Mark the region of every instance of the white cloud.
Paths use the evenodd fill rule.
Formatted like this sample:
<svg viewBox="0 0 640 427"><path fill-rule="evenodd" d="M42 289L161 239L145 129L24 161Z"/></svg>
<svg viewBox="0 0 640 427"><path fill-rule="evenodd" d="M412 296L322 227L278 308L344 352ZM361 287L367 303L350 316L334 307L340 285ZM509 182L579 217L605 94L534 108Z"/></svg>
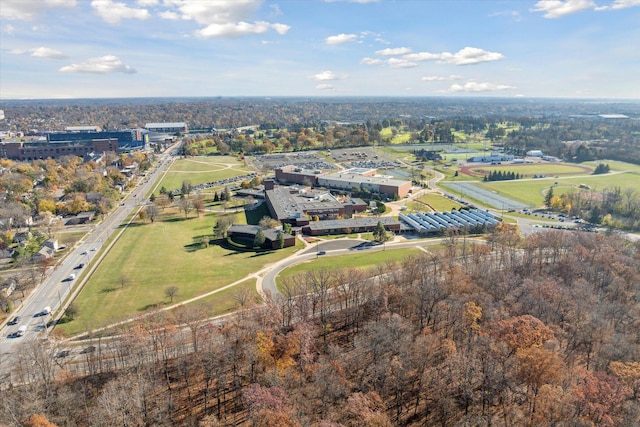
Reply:
<svg viewBox="0 0 640 427"><path fill-rule="evenodd" d="M90 58L83 62L65 66L59 69L60 72L75 73L105 74L118 72L128 74L136 73L135 69L128 65L123 63L119 58L113 55L107 55L102 57Z"/></svg>
<svg viewBox="0 0 640 427"><path fill-rule="evenodd" d="M329 84L320 84L315 87L317 90L328 91L334 91L335 89L333 85Z"/></svg>
<svg viewBox="0 0 640 427"><path fill-rule="evenodd" d="M17 29L13 26L9 24L4 27L4 32L5 32L10 35L14 34L14 33L16 30Z"/></svg>
<svg viewBox="0 0 640 427"><path fill-rule="evenodd" d="M625 8L640 6L640 0L614 0L613 4L600 7L596 8L596 10L614 10L627 9Z"/></svg>
<svg viewBox="0 0 640 427"><path fill-rule="evenodd" d="M552 19L575 13L588 9L593 9L597 7L596 3L591 0L540 0L534 5L533 12L543 12L545 18L548 18Z"/></svg>
<svg viewBox="0 0 640 427"><path fill-rule="evenodd" d="M147 20L151 15L147 9L139 9L128 7L125 3L115 2L112 0L92 0L91 5L99 16L106 22L112 24L118 24L123 19L132 19Z"/></svg>
<svg viewBox="0 0 640 427"><path fill-rule="evenodd" d="M505 58L502 54L495 52L489 52L479 48L466 47L452 55L445 53L442 54L445 62L457 65L466 65L499 60Z"/></svg>
<svg viewBox="0 0 640 427"><path fill-rule="evenodd" d="M337 45L356 41L358 37L356 34L347 34L341 33L341 34L330 36L325 39L325 43L331 45Z"/></svg>
<svg viewBox="0 0 640 427"><path fill-rule="evenodd" d="M63 59L68 58L60 51L55 49L44 47L37 48L31 49L30 48L31 56L36 57L55 59Z"/></svg>
<svg viewBox="0 0 640 427"><path fill-rule="evenodd" d="M8 52L11 54L20 55L26 53L27 51L23 49L14 49Z"/></svg>
<svg viewBox="0 0 640 427"><path fill-rule="evenodd" d="M451 75L447 76L424 76L420 79L423 81L449 81L460 80L462 77L458 75Z"/></svg>
<svg viewBox="0 0 640 427"><path fill-rule="evenodd" d="M384 56L405 55L410 53L412 49L404 47L400 47L398 48L388 48L376 51L376 55Z"/></svg>
<svg viewBox="0 0 640 427"><path fill-rule="evenodd" d="M417 52L419 53L414 53L403 55L403 58L413 61L425 61L430 60L441 59L441 54L438 54L426 52Z"/></svg>
<svg viewBox="0 0 640 427"><path fill-rule="evenodd" d="M285 24L262 21L252 21L263 0L218 0L214 1L194 0L165 0L164 5L168 7L175 7L175 13L179 13L182 19L194 21L205 26L195 32L198 37L239 37L244 35L261 34L269 30L273 30L282 35L287 33L291 27ZM272 9L276 12L280 9Z"/></svg>
<svg viewBox="0 0 640 427"><path fill-rule="evenodd" d="M390 58L387 62L391 67L396 68L412 68L417 66L418 64L414 62L408 61L406 59L394 58Z"/></svg>
<svg viewBox="0 0 640 427"><path fill-rule="evenodd" d="M349 77L347 74L339 75L335 74L333 71L326 70L328 71L323 71L310 77L311 78L317 81L328 81L346 79Z"/></svg>
<svg viewBox="0 0 640 427"><path fill-rule="evenodd" d="M221 24L211 24L204 28L195 32L197 36L206 38L211 37L238 37L251 34L262 34L266 32L271 28L280 34L285 34L290 28L289 26L282 24L272 24L265 21L258 21L253 23L240 22Z"/></svg>
<svg viewBox="0 0 640 427"><path fill-rule="evenodd" d="M30 20L35 18L42 10L50 8L63 7L71 8L76 6L76 0L2 0L2 4L0 7L0 17L1 17L13 20Z"/></svg>
<svg viewBox="0 0 640 427"><path fill-rule="evenodd" d="M364 57L360 62L361 64L372 65L382 64L383 62L381 59L377 58Z"/></svg>
<svg viewBox="0 0 640 427"><path fill-rule="evenodd" d="M136 2L139 6L143 7L147 7L154 6L159 4L159 0L137 0Z"/></svg>
<svg viewBox="0 0 640 427"><path fill-rule="evenodd" d="M415 61L438 60L439 62L457 65L467 65L504 59L504 55L496 52L491 52L478 48L470 47L466 47L453 54L449 52L436 53L422 52L403 55L403 59L411 61Z"/></svg>
<svg viewBox="0 0 640 427"><path fill-rule="evenodd" d="M516 89L516 87L505 85L486 83L487 82L482 83L474 81L469 81L462 85L458 84L454 84L449 88L449 92L479 92L498 91L512 89Z"/></svg>
<svg viewBox="0 0 640 427"><path fill-rule="evenodd" d="M180 19L180 15L177 13L173 11L163 11L158 14L161 18L169 20L178 20Z"/></svg>

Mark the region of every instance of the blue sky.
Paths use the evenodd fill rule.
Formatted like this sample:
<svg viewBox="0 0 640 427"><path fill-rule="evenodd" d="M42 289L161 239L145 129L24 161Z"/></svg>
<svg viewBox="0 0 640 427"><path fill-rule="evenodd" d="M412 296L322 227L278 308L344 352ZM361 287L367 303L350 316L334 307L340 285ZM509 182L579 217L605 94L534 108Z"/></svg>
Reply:
<svg viewBox="0 0 640 427"><path fill-rule="evenodd" d="M0 7L0 99L45 98L217 96L467 96L613 98L640 98L640 0L441 1L435 0L63 0L2 0Z"/></svg>

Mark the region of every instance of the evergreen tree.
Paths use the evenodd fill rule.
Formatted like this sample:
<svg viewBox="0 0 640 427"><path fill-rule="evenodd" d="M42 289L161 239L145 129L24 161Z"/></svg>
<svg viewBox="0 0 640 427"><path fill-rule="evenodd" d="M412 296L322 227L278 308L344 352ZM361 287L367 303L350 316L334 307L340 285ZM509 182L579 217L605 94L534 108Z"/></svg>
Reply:
<svg viewBox="0 0 640 427"><path fill-rule="evenodd" d="M546 194L545 193L544 201L545 205L549 208L551 207L551 201L554 195L553 192L553 187L550 187Z"/></svg>

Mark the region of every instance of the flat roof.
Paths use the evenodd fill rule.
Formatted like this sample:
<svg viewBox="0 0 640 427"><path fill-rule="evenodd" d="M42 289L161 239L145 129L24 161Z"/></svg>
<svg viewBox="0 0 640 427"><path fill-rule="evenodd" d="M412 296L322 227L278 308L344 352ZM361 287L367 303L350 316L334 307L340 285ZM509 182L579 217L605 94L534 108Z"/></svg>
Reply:
<svg viewBox="0 0 640 427"><path fill-rule="evenodd" d="M338 229L362 227L375 227L379 221L385 226L394 225L400 226L401 222L391 217L367 217L365 218L354 218L350 219L334 220L313 221L304 227L308 227L312 230L317 230Z"/></svg>
<svg viewBox="0 0 640 427"><path fill-rule="evenodd" d="M329 180L346 182L359 183L357 184L369 182L380 185L401 186L411 182L409 181L396 179L391 176L384 175L366 176L350 173L347 171L338 172L332 173L319 177L319 184L324 180Z"/></svg>
<svg viewBox="0 0 640 427"><path fill-rule="evenodd" d="M164 123L160 122L161 123L147 123L144 128L165 128L182 127L186 127L186 123L184 122L168 122Z"/></svg>
<svg viewBox="0 0 640 427"><path fill-rule="evenodd" d="M291 190L295 190L296 187L277 187L272 190L266 190L266 195L269 199L278 219L304 217L306 211L330 209L341 209L344 205L336 200L328 191L320 191L316 190L294 193L292 194Z"/></svg>

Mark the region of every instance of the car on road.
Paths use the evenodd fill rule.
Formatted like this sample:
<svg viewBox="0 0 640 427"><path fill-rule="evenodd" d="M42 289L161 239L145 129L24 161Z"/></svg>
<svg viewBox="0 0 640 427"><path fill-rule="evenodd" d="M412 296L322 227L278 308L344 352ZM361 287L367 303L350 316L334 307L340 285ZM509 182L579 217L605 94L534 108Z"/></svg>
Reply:
<svg viewBox="0 0 640 427"><path fill-rule="evenodd" d="M84 267L86 265L83 263L82 263L78 264L78 265L73 268L75 269L80 269Z"/></svg>
<svg viewBox="0 0 640 427"><path fill-rule="evenodd" d="M90 250L92 251L97 251L97 248L95 247Z"/></svg>
<svg viewBox="0 0 640 427"><path fill-rule="evenodd" d="M317 255L325 255L326 253L326 251L322 250L321 250L317 252Z"/></svg>
<svg viewBox="0 0 640 427"><path fill-rule="evenodd" d="M71 281L75 279L76 278L76 274L70 274L67 279L67 281Z"/></svg>
<svg viewBox="0 0 640 427"><path fill-rule="evenodd" d="M49 306L47 306L43 308L44 309L40 312L41 314L42 315L47 315L51 313L51 307Z"/></svg>
<svg viewBox="0 0 640 427"><path fill-rule="evenodd" d="M25 325L21 326L20 326L18 330L11 335L14 337L20 337L24 335L24 332L25 334L27 330L27 326Z"/></svg>
<svg viewBox="0 0 640 427"><path fill-rule="evenodd" d="M86 255L89 253L87 251L83 251L83 253L82 251L80 255Z"/></svg>
<svg viewBox="0 0 640 427"><path fill-rule="evenodd" d="M20 317L19 316L15 316L6 324L11 325L15 325L20 321Z"/></svg>

